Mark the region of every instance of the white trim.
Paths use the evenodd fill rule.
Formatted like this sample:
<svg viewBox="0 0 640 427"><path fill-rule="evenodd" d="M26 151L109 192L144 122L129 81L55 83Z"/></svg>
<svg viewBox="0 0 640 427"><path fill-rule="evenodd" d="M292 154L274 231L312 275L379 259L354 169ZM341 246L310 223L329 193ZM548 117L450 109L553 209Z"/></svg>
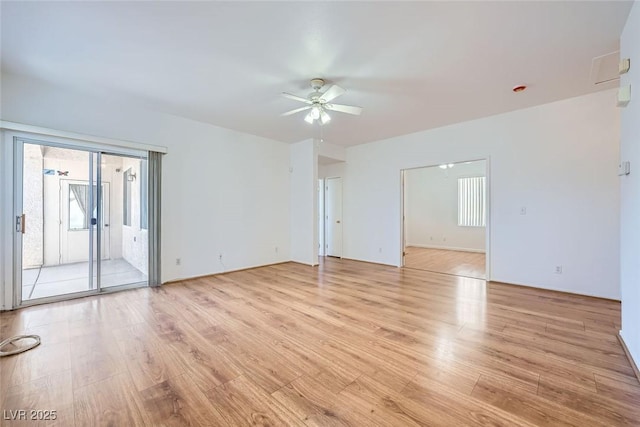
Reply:
<svg viewBox="0 0 640 427"><path fill-rule="evenodd" d="M3 139L0 143L0 159L1 163L0 174L0 185L3 189L0 202L0 263L2 263L0 270L3 274L0 278L0 310L8 310L14 308L14 282L13 278L14 270L14 244L15 222L13 205L14 199L13 167L14 157L14 143L6 143Z"/></svg>
<svg viewBox="0 0 640 427"><path fill-rule="evenodd" d="M66 140L81 141L86 146L93 144L146 151L153 151L165 154L168 152L167 147L141 143L130 141L119 140L90 135L80 134L72 132L63 131L46 128L24 124L6 121L0 121L0 130L9 130L18 132L22 132L33 135L61 138Z"/></svg>
<svg viewBox="0 0 640 427"><path fill-rule="evenodd" d="M491 237L492 219L492 206L491 175L491 156L487 156L485 160L485 204L486 213L485 238L486 253L485 262L485 280L488 282L492 280L491 257L492 253L491 246L492 241Z"/></svg>
<svg viewBox="0 0 640 427"><path fill-rule="evenodd" d="M412 247L432 249L441 249L446 250L466 252L481 253L486 253L486 249L476 249L457 247L445 246L431 245L419 244L407 243L405 247Z"/></svg>

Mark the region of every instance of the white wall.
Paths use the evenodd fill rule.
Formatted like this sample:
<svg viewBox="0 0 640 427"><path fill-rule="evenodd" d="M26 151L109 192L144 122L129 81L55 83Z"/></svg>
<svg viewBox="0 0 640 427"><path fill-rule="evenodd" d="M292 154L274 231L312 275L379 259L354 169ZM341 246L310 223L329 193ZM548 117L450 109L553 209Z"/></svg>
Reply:
<svg viewBox="0 0 640 427"><path fill-rule="evenodd" d="M485 227L458 227L458 178L485 176L486 168L486 161L477 161L469 163L457 163L453 168L443 169L436 166L406 170L405 175L405 207L406 245L411 246L485 252Z"/></svg>
<svg viewBox="0 0 640 427"><path fill-rule="evenodd" d="M338 162L340 163L322 164L318 165L318 177L324 179L334 177L343 177L345 170L345 162Z"/></svg>
<svg viewBox="0 0 640 427"><path fill-rule="evenodd" d="M615 105L615 91L604 91L593 94L427 131L348 148L344 180L344 257L394 265L401 264L400 169L483 158L489 159L490 233L490 278L494 280L590 295L619 299L619 191L617 173L619 149L619 112ZM556 265L563 265L563 274L554 274ZM527 207L527 215L520 215L521 207Z"/></svg>
<svg viewBox="0 0 640 427"><path fill-rule="evenodd" d="M43 175L43 155L41 146L25 144L23 152L23 212L25 215L25 223L28 224L22 237L23 246L22 257L22 262L23 268L31 268L43 266L44 261L44 248Z"/></svg>
<svg viewBox="0 0 640 427"><path fill-rule="evenodd" d="M633 99L626 108L622 109L621 161L631 161L631 174L621 178L621 280L622 302L622 329L621 334L637 365L640 365L640 118L640 3L636 1L632 9L621 38L621 58L631 58L631 68L628 74L621 76L621 85L631 84Z"/></svg>
<svg viewBox="0 0 640 427"><path fill-rule="evenodd" d="M289 260L290 253L289 216L289 145L279 142L145 109L130 106L78 93L28 78L2 73L2 119L61 130L169 147L163 159L162 200L162 282L166 281ZM181 266L176 266L175 259L182 258ZM218 259L218 254L223 254L222 263Z"/></svg>
<svg viewBox="0 0 640 427"><path fill-rule="evenodd" d="M290 187L291 225L290 223L291 249L290 260L310 265L317 265L318 249L318 210L317 189L318 183L317 160L317 144L314 140L310 139L291 145L291 153L290 172L291 176Z"/></svg>
<svg viewBox="0 0 640 427"><path fill-rule="evenodd" d="M318 155L330 159L343 162L346 158L346 151L345 147L323 141L318 143Z"/></svg>

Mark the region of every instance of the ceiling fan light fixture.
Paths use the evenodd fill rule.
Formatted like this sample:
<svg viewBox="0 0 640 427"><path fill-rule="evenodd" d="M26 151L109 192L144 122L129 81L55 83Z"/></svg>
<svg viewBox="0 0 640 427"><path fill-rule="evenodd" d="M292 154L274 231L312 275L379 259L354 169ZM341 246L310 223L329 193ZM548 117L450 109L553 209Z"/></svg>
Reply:
<svg viewBox="0 0 640 427"><path fill-rule="evenodd" d="M321 114L321 109L319 106L315 105L312 109L310 113L313 119L316 120L320 118Z"/></svg>
<svg viewBox="0 0 640 427"><path fill-rule="evenodd" d="M305 117L304 121L310 124L313 124L314 120L312 112L309 112Z"/></svg>
<svg viewBox="0 0 640 427"><path fill-rule="evenodd" d="M360 115L362 111L361 107L347 105L328 103L345 93L346 90L334 84L327 89L321 92L325 84L324 80L317 78L311 80L311 85L314 91L305 98L285 92L281 93L286 98L306 104L305 106L285 112L280 116L287 116L304 111L309 110L304 119L307 123L312 124L317 120L323 125L331 121L328 111L351 114L354 115Z"/></svg>
<svg viewBox="0 0 640 427"><path fill-rule="evenodd" d="M322 110L320 114L321 123L324 125L330 121L331 121L331 117L330 116L326 111Z"/></svg>

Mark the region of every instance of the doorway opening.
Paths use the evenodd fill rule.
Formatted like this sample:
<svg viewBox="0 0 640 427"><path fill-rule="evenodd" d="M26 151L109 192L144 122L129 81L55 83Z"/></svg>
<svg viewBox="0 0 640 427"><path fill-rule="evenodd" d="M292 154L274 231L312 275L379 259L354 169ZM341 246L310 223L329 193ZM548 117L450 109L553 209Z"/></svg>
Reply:
<svg viewBox="0 0 640 427"><path fill-rule="evenodd" d="M104 291L108 288L143 286L148 285L148 184L146 151L130 155L105 152L93 149L47 142L16 139L14 155L15 164L16 252L15 278L18 305L61 299Z"/></svg>
<svg viewBox="0 0 640 427"><path fill-rule="evenodd" d="M403 170L402 175L403 212L402 219L403 244L402 261L404 267L425 270L440 273L486 280L488 276L488 213L487 160L476 160Z"/></svg>

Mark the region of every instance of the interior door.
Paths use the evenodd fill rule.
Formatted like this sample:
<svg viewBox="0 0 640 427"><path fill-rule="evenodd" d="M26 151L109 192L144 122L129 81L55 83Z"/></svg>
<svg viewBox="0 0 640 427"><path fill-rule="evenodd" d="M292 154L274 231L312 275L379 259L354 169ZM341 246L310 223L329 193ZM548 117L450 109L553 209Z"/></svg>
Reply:
<svg viewBox="0 0 640 427"><path fill-rule="evenodd" d="M325 192L326 190L326 245L326 256L342 257L342 179L338 177L336 178L330 178L326 179Z"/></svg>
<svg viewBox="0 0 640 427"><path fill-rule="evenodd" d="M89 261L90 228L96 229L97 205L96 201L97 193L95 183L91 189L88 181L72 180L60 180L60 205L61 209L60 230L60 264L64 264ZM109 224L109 202L110 198L109 183L102 183L102 198L103 214L100 228L102 232L101 247L101 259L110 259L109 251L110 247L108 230ZM89 201L93 196L93 204Z"/></svg>

